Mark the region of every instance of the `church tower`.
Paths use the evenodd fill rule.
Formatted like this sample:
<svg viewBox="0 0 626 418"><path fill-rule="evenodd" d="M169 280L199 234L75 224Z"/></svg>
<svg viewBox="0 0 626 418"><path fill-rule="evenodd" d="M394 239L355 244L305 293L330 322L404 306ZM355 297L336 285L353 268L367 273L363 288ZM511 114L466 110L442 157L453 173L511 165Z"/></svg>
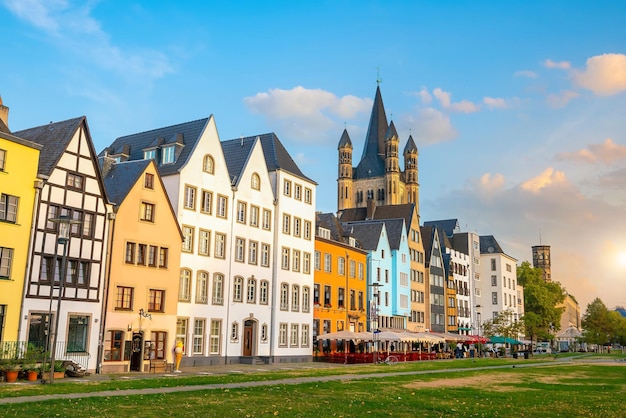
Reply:
<svg viewBox="0 0 626 418"><path fill-rule="evenodd" d="M398 133L392 120L387 131L385 141L385 188L387 197L386 200L386 204L395 204L404 203L402 197L400 186L399 151L399 144Z"/></svg>
<svg viewBox="0 0 626 418"><path fill-rule="evenodd" d="M538 245L532 247L533 261L533 267L543 269L543 277L546 282L551 282L551 267L550 246L546 245Z"/></svg>
<svg viewBox="0 0 626 418"><path fill-rule="evenodd" d="M354 207L354 196L352 190L352 155L353 147L348 133L345 128L338 146L338 168L338 205L337 203L338 210Z"/></svg>
<svg viewBox="0 0 626 418"><path fill-rule="evenodd" d="M418 149L411 135L409 138L403 152L404 159L405 179L405 189L406 203L415 203L417 210L419 214L419 193L418 170Z"/></svg>

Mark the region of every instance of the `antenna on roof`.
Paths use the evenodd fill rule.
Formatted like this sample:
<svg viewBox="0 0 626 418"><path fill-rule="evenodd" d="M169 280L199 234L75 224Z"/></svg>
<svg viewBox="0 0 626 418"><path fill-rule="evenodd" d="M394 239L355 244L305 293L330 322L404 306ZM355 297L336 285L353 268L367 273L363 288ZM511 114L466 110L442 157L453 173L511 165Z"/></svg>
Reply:
<svg viewBox="0 0 626 418"><path fill-rule="evenodd" d="M243 148L244 142L244 138L242 133L241 138L241 144L240 144Z"/></svg>

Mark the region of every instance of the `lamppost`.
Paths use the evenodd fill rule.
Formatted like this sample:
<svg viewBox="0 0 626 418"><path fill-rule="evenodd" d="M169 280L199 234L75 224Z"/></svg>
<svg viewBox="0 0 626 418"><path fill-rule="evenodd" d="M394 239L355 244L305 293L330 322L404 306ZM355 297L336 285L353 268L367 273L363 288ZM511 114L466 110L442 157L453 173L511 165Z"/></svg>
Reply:
<svg viewBox="0 0 626 418"><path fill-rule="evenodd" d="M379 283L373 283L367 286L376 290L376 301L374 301L374 290L372 291L372 295L370 305L370 325L372 333L374 350L373 357L373 362L377 364L378 346L376 338L376 334L379 332L378 327L378 307L380 296L380 289L383 285Z"/></svg>
<svg viewBox="0 0 626 418"><path fill-rule="evenodd" d="M53 337L51 347L51 353L49 379L49 383L54 383L54 367L57 354L57 350L58 330L60 322L60 313L63 294L63 288L67 273L67 255L70 236L71 225L76 224L81 222L72 220L69 216L63 215L59 217L48 220L58 225L57 238L57 244L63 245L62 263L59 273L59 288L57 300L57 306L55 318L55 325L53 329ZM52 312L52 305L54 282L54 273L51 279L50 300L50 308L48 318L51 318Z"/></svg>
<svg viewBox="0 0 626 418"><path fill-rule="evenodd" d="M479 336L478 343L478 357L482 357L481 330L481 313L479 310L481 307L481 305L475 305L476 310L477 326L478 338Z"/></svg>

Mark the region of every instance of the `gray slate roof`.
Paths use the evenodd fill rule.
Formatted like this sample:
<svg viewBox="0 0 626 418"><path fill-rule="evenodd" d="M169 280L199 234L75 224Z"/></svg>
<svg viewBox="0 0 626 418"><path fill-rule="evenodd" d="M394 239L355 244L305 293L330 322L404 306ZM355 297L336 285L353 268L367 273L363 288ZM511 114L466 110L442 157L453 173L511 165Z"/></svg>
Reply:
<svg viewBox="0 0 626 418"><path fill-rule="evenodd" d="M264 134L252 136L243 138L244 143L251 142L258 136L260 139L268 171L270 172L278 170L283 170L303 179L307 180L317 185L317 183L305 175L301 171L279 139L274 133L268 133ZM240 144L242 138L238 138L222 142L227 143L223 148L226 154L227 148L229 153L236 149L236 144ZM240 164L234 162L231 164L235 171ZM234 175L230 170L229 166L229 174ZM225 159L230 157L225 155ZM243 166L239 167L239 172Z"/></svg>
<svg viewBox="0 0 626 418"><path fill-rule="evenodd" d="M504 254L504 252L497 241L493 235L489 235L485 236L479 236L480 250L481 254L488 254L499 253Z"/></svg>
<svg viewBox="0 0 626 418"><path fill-rule="evenodd" d="M458 223L458 219L447 219L445 220L425 221L423 226L435 226L439 229L444 231L447 237L452 237L455 232L460 232L459 224Z"/></svg>
<svg viewBox="0 0 626 418"><path fill-rule="evenodd" d="M248 160L255 141L257 137L247 137L245 138L235 139L221 142L223 153L231 180L231 184L235 185L241 174Z"/></svg>
<svg viewBox="0 0 626 418"><path fill-rule="evenodd" d="M403 155L405 155L412 152L418 152L418 150L413 138L411 134L409 137L406 145L403 152Z"/></svg>
<svg viewBox="0 0 626 418"><path fill-rule="evenodd" d="M130 161L113 164L111 168L103 180L110 202L116 205L120 205L124 200L130 191L146 168L151 162L151 160L137 160L135 161Z"/></svg>
<svg viewBox="0 0 626 418"><path fill-rule="evenodd" d="M13 133L14 136L42 145L43 147L39 160L39 173L44 175L49 176L55 168L61 156L65 151L69 143L81 124L84 124L88 136L90 136L85 116L81 116L76 118L31 128ZM87 143L94 147L90 137Z"/></svg>
<svg viewBox="0 0 626 418"><path fill-rule="evenodd" d="M388 127L386 115L379 86L377 86L375 97L369 124L362 156L360 161L353 173L355 179L379 177L385 174L384 158L384 142Z"/></svg>
<svg viewBox="0 0 626 418"><path fill-rule="evenodd" d="M400 218L404 219L407 231L409 230L411 225L413 214L415 210L415 204L411 203L406 204L386 205L375 206L373 215L371 219L378 220L395 219ZM363 207L361 208L349 208L341 211L340 222L350 222L366 220L367 214L367 208Z"/></svg>
<svg viewBox="0 0 626 418"><path fill-rule="evenodd" d="M331 235L331 239L335 241L341 242L345 242L344 236L345 236L344 230L337 218L333 213L316 213L316 227L320 226L329 230Z"/></svg>
<svg viewBox="0 0 626 418"><path fill-rule="evenodd" d="M347 129L344 129L338 145L338 149L342 148L343 147L348 147L352 150L352 144L351 140L347 131Z"/></svg>
<svg viewBox="0 0 626 418"><path fill-rule="evenodd" d="M169 164L157 164L161 175L168 175L177 173L185 166L188 159L205 129L211 117L201 119L156 129L139 133L118 137L109 147L104 149L99 155L101 156L107 152L109 156L129 152L128 160L140 160L144 159L144 149L177 143L184 146L180 147L176 155L175 163Z"/></svg>
<svg viewBox="0 0 626 418"><path fill-rule="evenodd" d="M381 234L384 224L381 222L369 223L371 222L355 222L357 223L343 224L341 225L353 236L358 239L364 249L368 251L373 251L377 249Z"/></svg>

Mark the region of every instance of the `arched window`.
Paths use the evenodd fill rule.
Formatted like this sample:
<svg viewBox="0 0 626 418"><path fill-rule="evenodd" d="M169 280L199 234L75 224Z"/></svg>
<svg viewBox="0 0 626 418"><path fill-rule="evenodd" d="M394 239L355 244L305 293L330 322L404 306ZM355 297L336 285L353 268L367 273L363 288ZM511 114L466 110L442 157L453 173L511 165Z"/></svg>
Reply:
<svg viewBox="0 0 626 418"><path fill-rule="evenodd" d="M221 274L215 274L213 279L212 298L212 303L215 305L223 305L223 290L224 276Z"/></svg>
<svg viewBox="0 0 626 418"><path fill-rule="evenodd" d="M211 155L206 155L204 156L203 165L203 171L210 174L214 174L214 161Z"/></svg>
<svg viewBox="0 0 626 418"><path fill-rule="evenodd" d="M179 294L179 301L188 302L191 298L191 270L187 269L181 269L180 275Z"/></svg>
<svg viewBox="0 0 626 418"><path fill-rule="evenodd" d="M200 303L204 304L208 303L208 290L209 282L208 284L209 275L206 271L202 271L197 273L196 292L196 303Z"/></svg>
<svg viewBox="0 0 626 418"><path fill-rule="evenodd" d="M256 303L256 288L257 284L256 280L252 277L248 279L247 286L247 303Z"/></svg>
<svg viewBox="0 0 626 418"><path fill-rule="evenodd" d="M236 302L242 302L243 282L243 278L241 277L236 277L234 278L233 289L233 301Z"/></svg>
<svg viewBox="0 0 626 418"><path fill-rule="evenodd" d="M253 173L251 177L251 188L255 190L260 190L260 177L257 173Z"/></svg>

